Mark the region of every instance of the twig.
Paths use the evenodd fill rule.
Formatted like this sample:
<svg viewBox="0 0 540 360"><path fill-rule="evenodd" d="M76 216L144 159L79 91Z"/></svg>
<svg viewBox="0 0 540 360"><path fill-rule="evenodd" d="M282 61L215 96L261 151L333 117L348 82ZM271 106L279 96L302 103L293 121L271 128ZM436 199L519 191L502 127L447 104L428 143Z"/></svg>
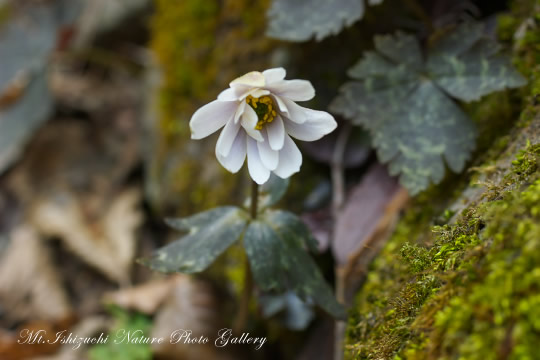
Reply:
<svg viewBox="0 0 540 360"><path fill-rule="evenodd" d="M245 259L244 270L244 280L242 296L241 295L239 310L235 323L233 327L236 332L241 332L245 329L249 313L249 306L253 289L253 279L248 259L246 255ZM251 219L255 220L257 218L258 206L258 184L252 181L251 198L251 204L250 211Z"/></svg>
<svg viewBox="0 0 540 360"><path fill-rule="evenodd" d="M345 184L344 169L344 159L346 148L352 129L351 124L347 121L338 135L332 158L331 172L333 192L332 193L332 215L335 224L339 216L344 205L346 188ZM346 321L336 321L334 331L334 360L339 360L343 359L343 352L342 345L345 337ZM335 294L338 302L345 305L345 280L338 266L335 267ZM334 229L332 237L333 242L335 239L336 228L334 224Z"/></svg>
<svg viewBox="0 0 540 360"><path fill-rule="evenodd" d="M332 205L332 215L335 221L336 220L344 204L345 194L344 164L343 166L346 147L349 138L352 130L351 124L348 121L343 127L337 138L332 157L331 172L333 190Z"/></svg>

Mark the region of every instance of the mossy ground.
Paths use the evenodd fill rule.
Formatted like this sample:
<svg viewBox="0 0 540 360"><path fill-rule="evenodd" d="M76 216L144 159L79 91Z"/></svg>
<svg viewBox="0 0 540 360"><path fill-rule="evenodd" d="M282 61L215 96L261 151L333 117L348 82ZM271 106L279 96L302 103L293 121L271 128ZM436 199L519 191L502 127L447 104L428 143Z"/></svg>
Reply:
<svg viewBox="0 0 540 360"><path fill-rule="evenodd" d="M524 23L532 21L523 34L513 45L517 65L530 80L529 85L513 94L500 94L467 108L478 121L481 133L490 132L489 126L483 126L497 115L487 103L497 100L504 108L500 115L505 118L513 114L517 120L500 133L499 128L480 139L480 148L475 166L461 177L455 177L419 196L408 210L385 247L371 268L365 284L358 294L350 316L346 344L347 357L353 359L540 359L540 116L538 96L540 49L540 33L537 12L540 1L514 1L513 14L502 19L501 34L513 34ZM521 117L508 107L509 102L521 108Z"/></svg>

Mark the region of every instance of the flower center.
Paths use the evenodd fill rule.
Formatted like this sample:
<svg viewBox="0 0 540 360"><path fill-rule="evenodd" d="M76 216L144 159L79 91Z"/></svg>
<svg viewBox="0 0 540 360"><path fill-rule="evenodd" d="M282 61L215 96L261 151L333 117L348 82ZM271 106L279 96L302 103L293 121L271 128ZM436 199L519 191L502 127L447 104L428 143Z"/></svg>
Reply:
<svg viewBox="0 0 540 360"><path fill-rule="evenodd" d="M274 109L274 104L272 99L268 96L262 96L258 98L255 98L250 95L246 99L246 103L252 107L256 113L258 117L258 121L255 127L256 130L261 130L265 124L270 123L274 120L277 115L276 111Z"/></svg>

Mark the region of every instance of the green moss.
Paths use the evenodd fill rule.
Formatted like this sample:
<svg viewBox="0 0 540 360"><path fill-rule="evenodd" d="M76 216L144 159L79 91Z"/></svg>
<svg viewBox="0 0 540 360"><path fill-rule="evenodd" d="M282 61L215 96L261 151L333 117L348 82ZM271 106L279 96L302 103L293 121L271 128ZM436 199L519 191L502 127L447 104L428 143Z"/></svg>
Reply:
<svg viewBox="0 0 540 360"><path fill-rule="evenodd" d="M431 357L440 358L455 358L456 354L465 359L495 359L499 358L522 359L534 358L538 355L536 346L540 340L538 317L538 309L533 305L538 302L540 286L540 181L536 180L525 192L514 191L506 194L504 199L491 203L485 208L482 216L486 222L486 228L481 232L482 244L482 254L481 261L474 257L474 262L465 257L464 264L453 276L460 277L463 293L450 299L447 305L436 314L434 327L431 331Z"/></svg>
<svg viewBox="0 0 540 360"><path fill-rule="evenodd" d="M492 147L494 140L507 133L511 129L518 118L520 112L521 100L516 91L504 91L494 93L482 98L482 100L473 102L469 104L465 104L465 109L477 125L479 136L477 140L477 146L478 152L482 152Z"/></svg>
<svg viewBox="0 0 540 360"><path fill-rule="evenodd" d="M525 149L521 150L514 161L512 161L512 173L522 179L539 171L540 167L540 144L532 145L529 143Z"/></svg>
<svg viewBox="0 0 540 360"><path fill-rule="evenodd" d="M189 0L174 2L167 0L156 0L156 13L152 22L152 47L165 74L160 99L163 131L170 134L181 133L189 138L189 130L187 122L194 110L203 103L215 98L218 92L227 86L229 81L243 72L253 70L264 63L261 59L261 54L269 50L269 42L264 39L264 23L260 21L267 6L267 1L253 2L246 0L207 1ZM253 68L247 69L240 68L250 61Z"/></svg>
<svg viewBox="0 0 540 360"><path fill-rule="evenodd" d="M513 0L511 8L511 13L503 16L499 17L498 28L498 33L501 39L507 42L508 46L513 48L514 56L514 63L518 69L528 80L528 85L520 90L523 98L529 103L527 111L523 111L519 123L523 127L527 126L533 118L531 115L538 113L539 107L538 98L540 94L540 1L536 0Z"/></svg>
<svg viewBox="0 0 540 360"><path fill-rule="evenodd" d="M540 340L540 332L536 332L533 305L538 300L540 264L540 179L535 181L524 193L516 186L504 193L501 200L473 205L464 210L456 223L442 226L429 226L429 221L409 215L401 223L369 273L367 281L357 300L349 325L347 350L349 357L357 359L455 359L489 359L506 350L509 358L526 358L534 355L532 344ZM534 168L539 145L529 145L518 154L510 170L515 182L526 182L540 176ZM413 214L421 214L420 209L414 209ZM516 339L518 330L522 338Z"/></svg>
<svg viewBox="0 0 540 360"><path fill-rule="evenodd" d="M401 345L403 338L408 337L408 331L407 326L414 317L414 310L419 302L423 301L424 297L429 295L433 279L422 275L411 277L408 271L411 264L406 261L400 261L400 257L395 253L404 247L402 253L406 259L416 248L409 242L420 243L426 242L425 233L429 234L430 221L433 216L433 210L422 201L417 201L413 208L408 212L398 226L392 238L379 256L368 274L367 279L360 296L350 317L347 333L347 344L348 353L356 358L389 358ZM424 266L418 265L418 270Z"/></svg>

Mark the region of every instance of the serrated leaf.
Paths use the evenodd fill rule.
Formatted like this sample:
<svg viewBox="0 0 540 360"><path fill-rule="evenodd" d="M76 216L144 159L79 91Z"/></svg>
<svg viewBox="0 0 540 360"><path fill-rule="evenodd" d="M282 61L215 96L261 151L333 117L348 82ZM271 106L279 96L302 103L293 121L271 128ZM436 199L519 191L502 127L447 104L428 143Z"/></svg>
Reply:
<svg viewBox="0 0 540 360"><path fill-rule="evenodd" d="M440 38L428 52L427 58L424 62L418 41L415 37L401 33L391 36L375 37L375 51L367 52L363 59L348 72L351 77L358 80L347 83L340 89L340 94L331 105L331 110L341 114L370 131L380 160L388 163L391 175L400 174L400 181L413 195L427 188L430 182L439 183L445 175L444 161L455 173L462 170L475 145L475 129L471 120L448 95L467 101L473 100L493 91L524 85L524 80L510 65L507 59L496 54L498 47L491 41L483 38L480 24L466 24Z"/></svg>
<svg viewBox="0 0 540 360"><path fill-rule="evenodd" d="M245 228L247 221L247 214L242 209L235 207L220 207L183 219L168 219L167 223L175 229L189 231L189 234L170 244L156 251L151 258L139 260L141 263L155 270L163 272L171 272L194 273L203 271L221 254L234 243L238 240Z"/></svg>
<svg viewBox="0 0 540 360"><path fill-rule="evenodd" d="M510 59L497 55L499 48L498 44L491 39L482 37L482 26L478 24L467 24L460 27L452 34L437 44L428 57L426 67L427 71L437 84L449 94L454 97L467 102L480 99L484 95L506 88L513 88L525 85L526 81L511 65Z"/></svg>
<svg viewBox="0 0 540 360"><path fill-rule="evenodd" d="M244 245L248 256L255 281L265 291L272 291L283 292L289 290L293 291L302 298L312 300L335 317L343 318L345 314L343 308L335 299L331 289L324 279L317 266L303 247L304 240L298 237L296 232L286 229L285 222L275 224L271 218L263 217L263 219L251 222L246 230L244 237Z"/></svg>
<svg viewBox="0 0 540 360"><path fill-rule="evenodd" d="M329 35L337 34L344 27L352 24L363 17L365 9L364 0L274 0L271 7L268 12L268 16L269 27L267 33L268 36L278 39L293 41L308 41L313 35L318 42ZM370 5L380 4L383 0L369 0Z"/></svg>

